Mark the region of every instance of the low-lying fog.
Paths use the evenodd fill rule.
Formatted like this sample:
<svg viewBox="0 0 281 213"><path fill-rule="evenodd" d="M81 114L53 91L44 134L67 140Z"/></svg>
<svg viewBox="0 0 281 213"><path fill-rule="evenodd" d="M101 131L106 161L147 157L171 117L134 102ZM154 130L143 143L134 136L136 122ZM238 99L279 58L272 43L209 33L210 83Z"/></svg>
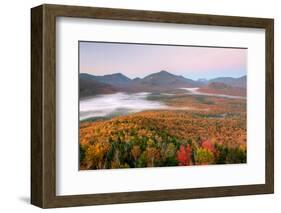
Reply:
<svg viewBox="0 0 281 213"><path fill-rule="evenodd" d="M240 99L246 99L246 97L240 96L227 95L223 94L209 93L202 92L198 91L200 89L198 88L180 88L187 91L190 92L186 94L190 95L194 95L209 96L218 97L225 98Z"/></svg>
<svg viewBox="0 0 281 213"><path fill-rule="evenodd" d="M169 107L158 101L152 100L147 100L147 98L150 93L136 93L132 94L122 93L114 93L116 94L101 95L91 98L83 100L80 100L80 120L84 120L90 118L95 118L111 116L118 115L123 115L134 112L138 112L146 110L160 109L164 109Z"/></svg>
<svg viewBox="0 0 281 213"><path fill-rule="evenodd" d="M113 94L99 95L95 97L80 100L80 120L90 119L90 118L94 119L101 118L111 117L129 114L130 113L143 111L147 110L166 109L172 109L185 110L192 109L187 107L181 108L170 107L159 101L155 100L150 100L146 98L152 93L145 93L147 92L129 94L120 92ZM245 97L225 95L221 94L215 94L199 92L197 88L180 88L187 91L186 95L193 95L212 96L224 98L238 98L245 99ZM165 96L172 96L176 94L164 93L159 94Z"/></svg>

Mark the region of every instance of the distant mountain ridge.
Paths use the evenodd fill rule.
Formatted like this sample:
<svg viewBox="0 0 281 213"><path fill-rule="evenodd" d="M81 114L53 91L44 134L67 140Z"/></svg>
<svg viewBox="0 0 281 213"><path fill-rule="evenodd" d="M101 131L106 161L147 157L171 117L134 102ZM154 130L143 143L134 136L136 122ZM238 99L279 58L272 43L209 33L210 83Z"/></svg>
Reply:
<svg viewBox="0 0 281 213"><path fill-rule="evenodd" d="M137 78L131 79L121 73L117 73L101 76L97 76L86 73L81 73L79 76L79 83L80 97L84 97L91 96L99 94L108 94L118 92L160 92L182 88L202 87L215 82L222 83L229 86L245 88L246 86L246 75L239 78L223 77L218 78L209 80L200 80L196 81L180 76L172 74L164 70L160 71L141 78Z"/></svg>
<svg viewBox="0 0 281 213"><path fill-rule="evenodd" d="M95 95L102 94L109 94L113 93L118 92L118 89L108 84L100 82L89 76L80 76L79 79L79 95L81 98Z"/></svg>
<svg viewBox="0 0 281 213"><path fill-rule="evenodd" d="M169 89L173 89L183 87L196 87L198 84L194 81L190 79L185 78L181 76L174 75L166 71L162 70L162 71L155 73L149 75L141 79L139 79L133 80L133 83L132 87L143 88L142 90L153 91L161 91Z"/></svg>
<svg viewBox="0 0 281 213"><path fill-rule="evenodd" d="M212 82L207 85L200 87L199 90L201 92L209 93L220 94L236 96L246 96L246 88L240 87L236 87L229 85L226 84L221 82Z"/></svg>
<svg viewBox="0 0 281 213"><path fill-rule="evenodd" d="M109 84L113 86L121 86L128 85L132 80L126 76L120 73L116 73L102 76L97 76L86 73L83 73L79 75L83 78L86 78L93 79L102 83Z"/></svg>
<svg viewBox="0 0 281 213"><path fill-rule="evenodd" d="M247 77L245 76L243 76L238 78L228 77L222 77L216 78L209 80L209 83L216 82L223 83L230 86L235 87L239 87L246 88L247 82Z"/></svg>

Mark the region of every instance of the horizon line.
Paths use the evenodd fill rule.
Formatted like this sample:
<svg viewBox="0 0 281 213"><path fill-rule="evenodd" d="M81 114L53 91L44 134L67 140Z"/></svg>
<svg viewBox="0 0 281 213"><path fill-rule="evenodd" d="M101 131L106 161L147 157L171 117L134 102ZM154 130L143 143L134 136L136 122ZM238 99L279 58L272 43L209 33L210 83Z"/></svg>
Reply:
<svg viewBox="0 0 281 213"><path fill-rule="evenodd" d="M79 72L79 76L81 74L89 74L89 75L102 77L105 76L117 74L120 74L130 79L131 80L135 79L137 78L142 79L152 74L154 74L158 73L163 72L163 71L176 76L181 77L179 76L186 78L186 79L190 79L196 81L201 80L199 79L209 80L217 78L236 78L234 79L245 77L243 76L247 76L247 74L239 76L240 77L226 76L219 76L211 78L200 77L196 79L183 76L184 75L176 75L172 73L165 70L159 70L161 71L151 73L141 78L142 77L139 77L131 78L121 72L114 72L109 74L101 75L95 75L91 73L85 72Z"/></svg>

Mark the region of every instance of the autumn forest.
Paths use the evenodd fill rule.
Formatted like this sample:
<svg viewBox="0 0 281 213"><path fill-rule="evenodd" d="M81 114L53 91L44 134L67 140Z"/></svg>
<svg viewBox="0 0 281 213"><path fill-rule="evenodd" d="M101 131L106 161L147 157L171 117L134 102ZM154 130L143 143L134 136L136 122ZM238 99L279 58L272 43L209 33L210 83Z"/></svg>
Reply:
<svg viewBox="0 0 281 213"><path fill-rule="evenodd" d="M91 169L133 168L154 167L179 166L218 164L225 164L246 163L246 98L238 96L217 96L212 93L210 95L195 93L179 89L170 94L157 92L151 93L143 93L141 97L139 92L122 97L122 93L111 94L105 95L101 98L92 98L94 102L104 101L108 98L120 95L121 99L113 100L124 104L123 108L116 107L115 112L109 113L105 115L93 117L91 113L80 122L80 169L84 170ZM136 109L129 110L131 106L126 103L131 98L132 103ZM142 110L142 104L152 104L152 106ZM133 100L139 96L147 102L142 103L141 100ZM85 99L86 103L91 106L89 99ZM102 106L105 111L108 106ZM99 114L97 109L96 114ZM162 103L158 105L155 103Z"/></svg>
<svg viewBox="0 0 281 213"><path fill-rule="evenodd" d="M246 62L247 48L224 48L187 46L132 44L108 42L79 42L79 49L80 53L79 90L79 170L88 170L182 166L216 165L227 164L241 164L247 162L247 89Z"/></svg>

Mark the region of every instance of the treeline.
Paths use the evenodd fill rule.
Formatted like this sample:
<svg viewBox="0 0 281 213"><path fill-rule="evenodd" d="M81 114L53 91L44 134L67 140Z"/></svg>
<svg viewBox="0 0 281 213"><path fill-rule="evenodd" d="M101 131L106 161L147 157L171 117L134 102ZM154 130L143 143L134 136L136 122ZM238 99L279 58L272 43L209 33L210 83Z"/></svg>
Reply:
<svg viewBox="0 0 281 213"><path fill-rule="evenodd" d="M118 132L118 134L113 137L110 136L107 141L101 142L102 141L92 139L87 143L80 143L80 169L102 169L125 168L161 167L172 166L206 165L211 164L227 164L246 163L246 151L245 147L226 143L222 144L217 143L214 139L206 140L202 140L199 135L196 139L181 140L168 134L166 131L152 131L155 133L151 135L151 130L142 130L147 132L147 134L138 135L137 131L131 130L129 140L126 137L122 132Z"/></svg>

